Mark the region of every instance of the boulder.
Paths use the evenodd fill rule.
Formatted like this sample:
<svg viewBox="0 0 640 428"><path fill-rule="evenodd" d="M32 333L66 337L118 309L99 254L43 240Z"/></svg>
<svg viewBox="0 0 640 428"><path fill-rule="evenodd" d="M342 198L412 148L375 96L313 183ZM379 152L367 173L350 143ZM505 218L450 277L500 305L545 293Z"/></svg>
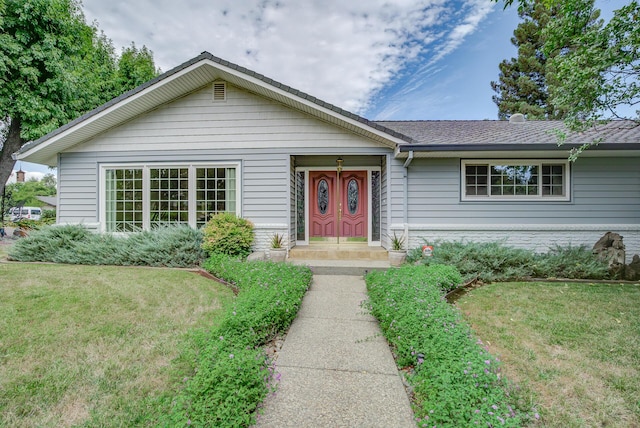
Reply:
<svg viewBox="0 0 640 428"><path fill-rule="evenodd" d="M616 233L608 232L597 241L593 248L593 253L596 254L599 259L607 262L609 267L612 272L624 270L625 260L626 254L622 236Z"/></svg>
<svg viewBox="0 0 640 428"><path fill-rule="evenodd" d="M630 264L625 267L625 279L631 281L640 281L640 255L634 255L632 260Z"/></svg>

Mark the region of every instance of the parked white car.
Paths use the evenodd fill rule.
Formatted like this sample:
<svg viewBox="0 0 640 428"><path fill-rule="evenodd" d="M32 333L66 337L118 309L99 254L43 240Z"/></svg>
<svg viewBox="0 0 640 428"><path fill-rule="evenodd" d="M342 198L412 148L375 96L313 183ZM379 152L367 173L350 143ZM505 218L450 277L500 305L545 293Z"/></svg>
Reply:
<svg viewBox="0 0 640 428"><path fill-rule="evenodd" d="M42 212L41 208L37 207L24 207L20 208L16 207L11 210L11 221L16 221L24 219L33 220L40 220L41 218Z"/></svg>

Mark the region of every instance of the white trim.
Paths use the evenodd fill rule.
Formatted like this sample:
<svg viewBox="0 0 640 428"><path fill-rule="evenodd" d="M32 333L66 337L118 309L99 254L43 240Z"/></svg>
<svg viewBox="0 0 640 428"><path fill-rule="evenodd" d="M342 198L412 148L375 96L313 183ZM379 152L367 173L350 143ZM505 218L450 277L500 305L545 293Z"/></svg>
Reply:
<svg viewBox="0 0 640 428"><path fill-rule="evenodd" d="M150 169L155 168L188 168L189 172L188 181L189 179L188 199L189 226L196 228L196 191L195 187L196 179L196 168L208 167L213 168L233 168L236 170L235 185L236 196L235 207L235 213L238 217L242 217L241 174L242 169L240 161L226 161L222 162L142 162L120 163L98 163L99 171L99 198L98 205L100 232L106 232L106 170L111 169L142 169L143 215L143 230L149 230L150 226L150 190L149 186L150 178Z"/></svg>
<svg viewBox="0 0 640 428"><path fill-rule="evenodd" d="M566 159L460 159L460 200L464 202L508 202L533 201L537 202L552 201L571 201L571 173L570 162ZM466 196L466 165L487 165L490 171L491 166L498 165L536 165L540 168L539 172L538 195L534 196L530 195L516 195L510 196L500 195L496 196L490 195L480 195ZM541 167L546 164L564 165L564 195L560 196L543 196L542 191L543 185L541 181L542 177ZM491 187L490 178L490 174L488 171L487 180L487 190L489 194Z"/></svg>
<svg viewBox="0 0 640 428"><path fill-rule="evenodd" d="M551 224L493 224L489 225L483 224L466 224L409 224L409 229L414 230L445 231L598 231L602 230L623 231L640 231L640 224ZM399 230L403 228L404 224L393 224L390 228Z"/></svg>

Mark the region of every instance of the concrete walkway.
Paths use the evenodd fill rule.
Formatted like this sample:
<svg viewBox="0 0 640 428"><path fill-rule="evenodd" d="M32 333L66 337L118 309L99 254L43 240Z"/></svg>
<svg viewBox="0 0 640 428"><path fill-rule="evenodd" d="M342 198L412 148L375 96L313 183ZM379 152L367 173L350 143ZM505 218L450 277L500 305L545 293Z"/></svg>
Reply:
<svg viewBox="0 0 640 428"><path fill-rule="evenodd" d="M258 418L256 427L416 427L409 401L390 351L375 319L359 306L366 297L366 290L363 278L356 276L314 275L314 280L302 303L301 309L288 334L276 360L276 369L281 375L277 393L267 398L263 412Z"/></svg>

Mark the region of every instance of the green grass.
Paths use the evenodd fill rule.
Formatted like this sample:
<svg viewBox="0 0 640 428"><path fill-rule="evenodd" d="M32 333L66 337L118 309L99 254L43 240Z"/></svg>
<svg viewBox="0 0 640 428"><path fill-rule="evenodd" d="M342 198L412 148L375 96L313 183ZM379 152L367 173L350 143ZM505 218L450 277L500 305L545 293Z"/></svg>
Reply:
<svg viewBox="0 0 640 428"><path fill-rule="evenodd" d="M495 283L472 291L457 302L467 320L484 342L489 344L491 352L503 361L503 372L532 394L540 404L541 425L552 427L617 426L640 426L640 285L620 284L561 283Z"/></svg>
<svg viewBox="0 0 640 428"><path fill-rule="evenodd" d="M166 269L0 263L0 426L14 427L119 426L153 426L161 407L155 404L160 397L173 395L180 389L183 376L193 370L194 339L207 329L217 326L222 313L231 305L233 294L229 289L190 272Z"/></svg>

